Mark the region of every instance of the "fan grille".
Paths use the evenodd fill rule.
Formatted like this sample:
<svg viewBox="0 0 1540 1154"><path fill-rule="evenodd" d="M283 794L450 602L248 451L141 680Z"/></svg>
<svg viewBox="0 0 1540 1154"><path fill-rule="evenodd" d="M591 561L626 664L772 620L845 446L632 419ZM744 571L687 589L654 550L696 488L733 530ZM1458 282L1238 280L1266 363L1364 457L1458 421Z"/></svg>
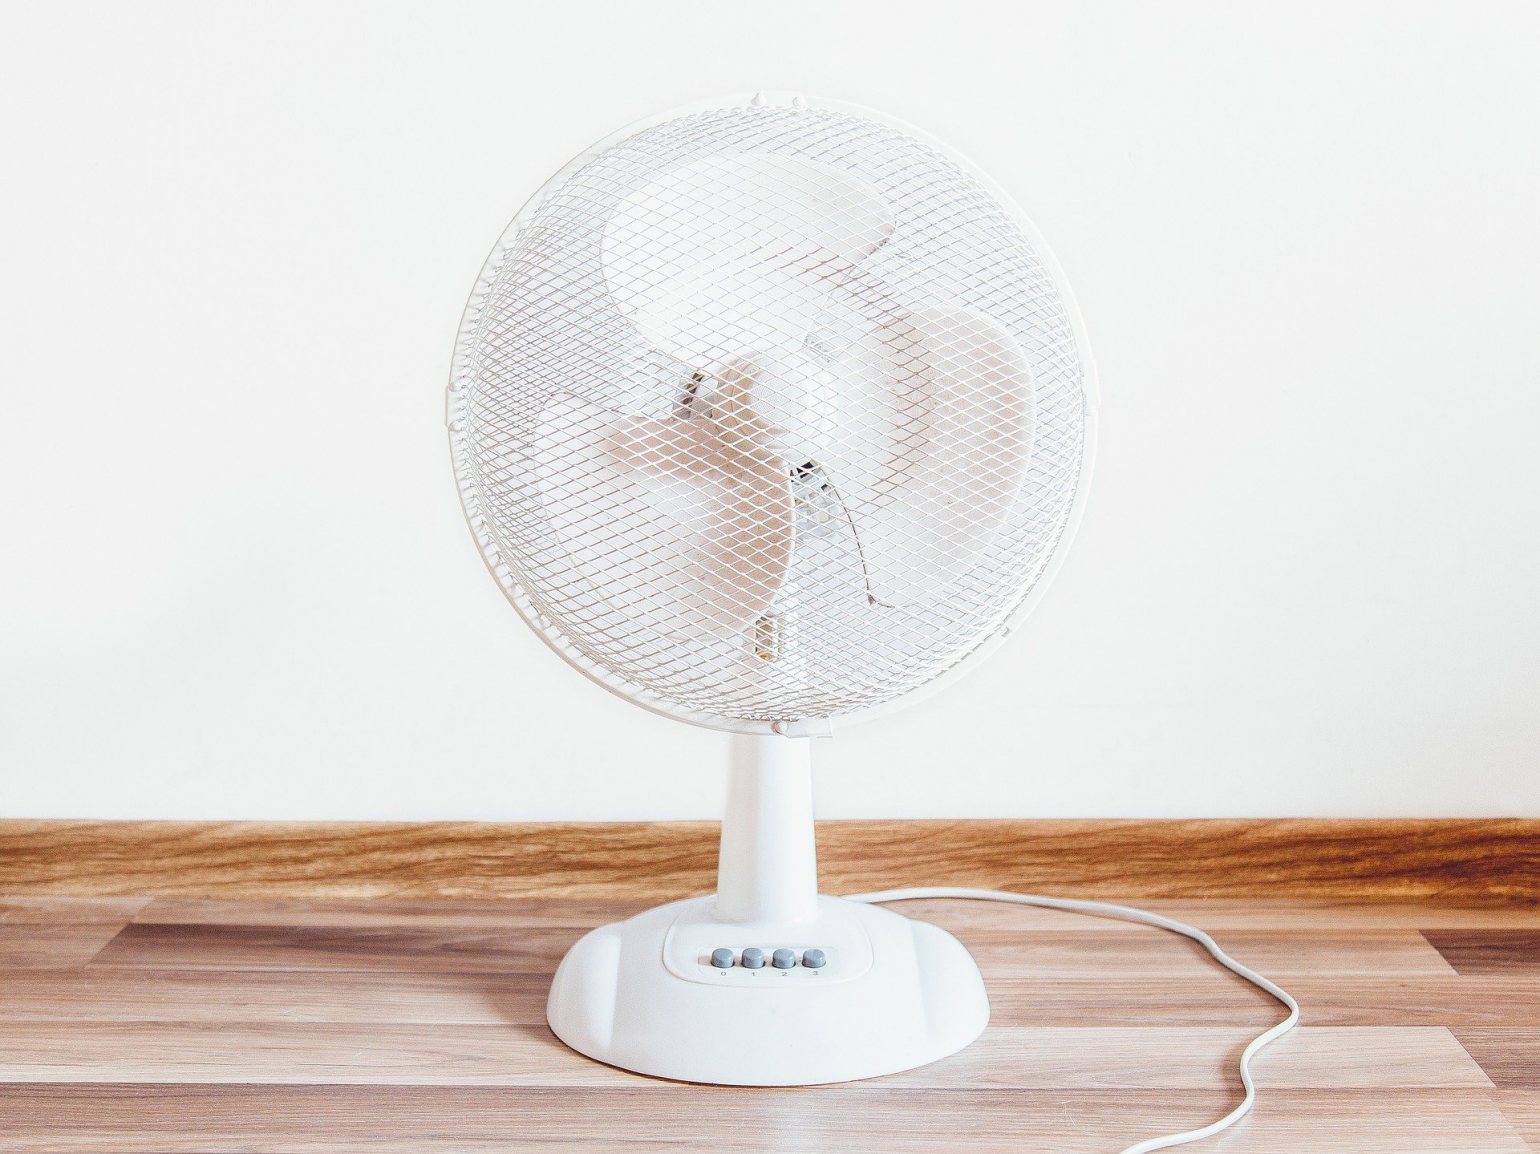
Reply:
<svg viewBox="0 0 1540 1154"><path fill-rule="evenodd" d="M1079 483L1087 426L1086 374L1065 300L1021 226L975 177L931 146L887 125L839 110L743 104L679 116L612 143L546 189L491 255L466 314L451 384L451 424L463 499L484 554L507 591L562 653L618 690L649 706L729 729L752 723L841 717L889 702L945 673L996 634L1041 578L1067 525ZM702 429L732 441L731 366L744 356L765 364L777 340L791 347L803 377L786 436L753 443L738 466L678 460L698 473L718 467L717 525L736 537L732 558L715 566L690 552L677 489L703 481L638 479L595 465L584 414L614 414L691 434L666 452L688 457ZM703 255L667 203L648 201L649 187L724 205L755 260L772 250L801 292L768 303L712 299L688 336L662 340L640 312L690 278ZM833 170L886 206L885 236L868 253L832 262L816 225L764 228L743 165L764 162ZM1029 371L1020 453L965 427L967 410L925 403L938 373L967 382L1002 331ZM853 349L879 347L886 390L866 388L842 410L822 402L845 391ZM794 509L792 545L756 525L774 522L783 508L742 477L784 470ZM938 350L893 334L935 312L970 318ZM955 491L940 448L949 438L974 445L983 473ZM710 584L724 563L747 582L747 592L722 609ZM942 543L967 562L928 582L939 526ZM911 450L930 472L918 481L899 464ZM914 531L915 564L906 564L909 513L929 528ZM750 430L773 424L758 407Z"/></svg>

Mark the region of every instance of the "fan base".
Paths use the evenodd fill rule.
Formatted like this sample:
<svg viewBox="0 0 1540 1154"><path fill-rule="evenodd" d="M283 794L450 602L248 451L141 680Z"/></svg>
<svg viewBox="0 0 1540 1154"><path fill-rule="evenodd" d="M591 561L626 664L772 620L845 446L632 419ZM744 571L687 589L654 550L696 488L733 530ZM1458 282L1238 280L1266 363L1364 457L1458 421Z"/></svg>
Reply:
<svg viewBox="0 0 1540 1154"><path fill-rule="evenodd" d="M868 1078L924 1065L964 1048L983 1031L990 1014L982 977L966 949L946 931L873 905L820 895L814 916L794 923L740 923L720 920L714 895L671 903L592 931L571 948L556 972L548 1002L547 1018L556 1037L581 1054L634 1072L683 1081L730 1085L806 1085ZM754 947L763 952L763 967L744 966L743 951ZM775 950L791 950L794 964L780 969L773 961ZM713 951L731 950L732 966L713 965Z"/></svg>

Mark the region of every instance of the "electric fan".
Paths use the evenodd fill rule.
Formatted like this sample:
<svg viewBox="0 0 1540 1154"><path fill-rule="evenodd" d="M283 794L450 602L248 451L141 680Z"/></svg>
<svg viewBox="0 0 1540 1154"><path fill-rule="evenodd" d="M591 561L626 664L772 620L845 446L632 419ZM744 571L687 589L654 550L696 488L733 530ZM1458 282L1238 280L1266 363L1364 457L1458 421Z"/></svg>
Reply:
<svg viewBox="0 0 1540 1154"><path fill-rule="evenodd" d="M464 314L449 391L448 418L461 499L484 560L514 606L554 650L597 683L653 711L740 735L722 831L717 894L662 906L587 934L567 955L554 978L547 1013L553 1032L576 1051L626 1069L686 1081L783 1086L864 1078L925 1064L966 1046L985 1028L989 1008L977 965L950 934L866 902L817 894L808 746L838 723L872 716L968 668L1002 639L1042 593L1070 539L1084 498L1096 407L1092 365L1066 284L1034 229L986 179L942 146L873 113L794 98L758 97L683 110L621 131L563 168L521 211L489 257Z"/></svg>

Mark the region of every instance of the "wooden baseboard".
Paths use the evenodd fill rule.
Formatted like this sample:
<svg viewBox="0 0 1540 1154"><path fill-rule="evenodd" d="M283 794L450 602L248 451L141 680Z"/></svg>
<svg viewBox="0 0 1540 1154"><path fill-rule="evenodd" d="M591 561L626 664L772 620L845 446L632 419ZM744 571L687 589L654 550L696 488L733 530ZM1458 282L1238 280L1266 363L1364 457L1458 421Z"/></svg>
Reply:
<svg viewBox="0 0 1540 1154"><path fill-rule="evenodd" d="M1153 821L1059 820L832 821L819 824L820 873L823 892L838 893L912 884L952 884L1132 899L1260 897L1354 901L1540 902L1540 820L1294 820ZM709 891L714 883L717 826L713 823L364 823L124 822L0 820L0 894L347 897L588 898L647 901Z"/></svg>

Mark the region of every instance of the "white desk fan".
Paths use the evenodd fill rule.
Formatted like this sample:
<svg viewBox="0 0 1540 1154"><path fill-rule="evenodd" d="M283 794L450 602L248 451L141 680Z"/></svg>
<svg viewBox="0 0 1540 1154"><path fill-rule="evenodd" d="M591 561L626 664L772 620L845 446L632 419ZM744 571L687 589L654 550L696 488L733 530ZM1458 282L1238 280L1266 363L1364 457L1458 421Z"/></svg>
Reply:
<svg viewBox="0 0 1540 1154"><path fill-rule="evenodd" d="M464 314L448 398L451 439L464 510L488 566L518 611L554 650L599 684L655 712L754 738L754 755L732 768L716 895L674 902L587 934L560 964L548 1002L549 1025L574 1050L628 1070L695 1082L781 1086L858 1079L914 1067L964 1048L987 1024L988 1002L975 962L950 934L867 903L817 895L808 746L836 723L871 716L975 663L1029 610L1062 558L1083 502L1096 405L1091 362L1067 285L1035 231L990 183L943 147L872 113L798 99L756 97L681 111L623 130L566 166L521 211L489 258Z"/></svg>

